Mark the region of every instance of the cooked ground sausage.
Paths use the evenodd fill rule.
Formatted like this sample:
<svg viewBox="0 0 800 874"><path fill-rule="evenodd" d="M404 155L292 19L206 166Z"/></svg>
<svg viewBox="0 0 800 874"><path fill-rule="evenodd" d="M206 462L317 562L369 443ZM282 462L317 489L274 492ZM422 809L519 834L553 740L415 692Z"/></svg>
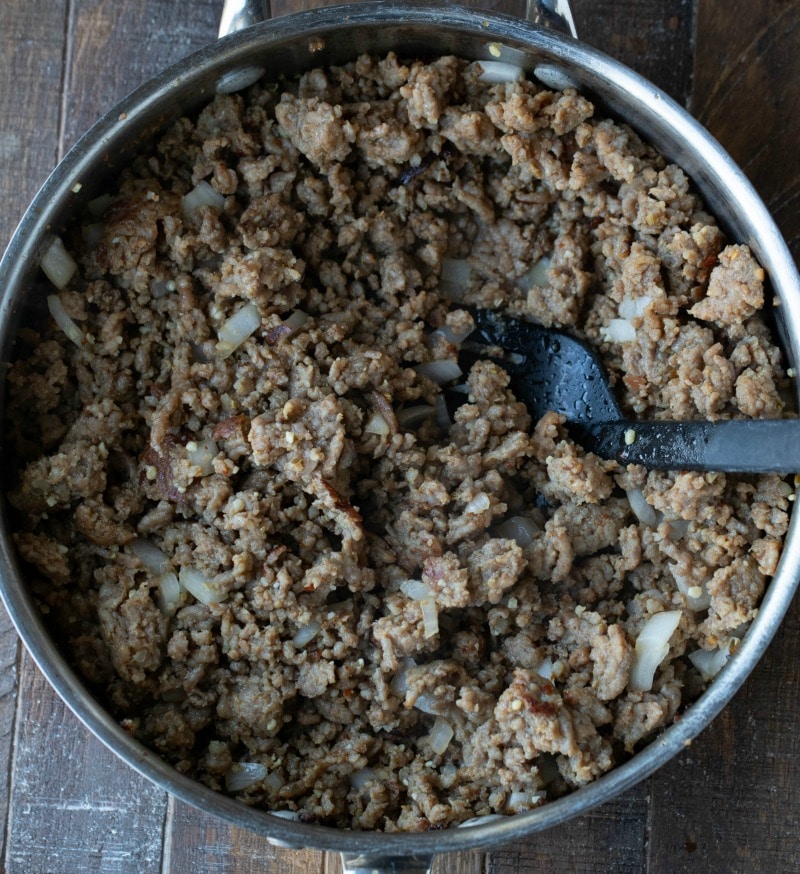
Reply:
<svg viewBox="0 0 800 874"><path fill-rule="evenodd" d="M24 332L9 378L8 432L17 455L17 544L43 612L69 658L118 719L182 772L253 805L348 828L421 830L534 807L611 769L672 719L699 684L693 653L725 659L753 617L786 533L792 487L778 477L650 472L598 459L573 442L555 413L533 423L499 364L482 359L459 377L457 350L473 322L462 301L571 330L599 349L628 415L655 418L780 416L786 375L760 314L765 298L765 273L743 245L728 245L685 176L624 125L599 117L588 99L572 91L553 93L531 79L489 84L479 64L448 57L425 63L388 55L216 97L196 118L179 120L124 172L102 218L89 218L66 239L80 267L59 299L79 331L74 343L52 325ZM666 656L641 680L637 636L659 612L676 616ZM453 411L440 384L449 381L463 402Z"/></svg>

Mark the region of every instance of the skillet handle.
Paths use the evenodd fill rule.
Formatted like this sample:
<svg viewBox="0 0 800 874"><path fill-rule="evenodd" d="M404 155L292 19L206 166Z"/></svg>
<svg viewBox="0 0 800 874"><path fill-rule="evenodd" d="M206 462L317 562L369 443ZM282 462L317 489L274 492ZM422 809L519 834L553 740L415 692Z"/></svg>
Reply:
<svg viewBox="0 0 800 874"><path fill-rule="evenodd" d="M225 0L220 22L219 37L225 36L271 18L270 0ZM568 0L526 0L526 18L532 22L567 34L577 38L577 34L571 9Z"/></svg>
<svg viewBox="0 0 800 874"><path fill-rule="evenodd" d="M526 0L526 18L531 22L567 34L577 39L577 33L570 5L568 0Z"/></svg>
<svg viewBox="0 0 800 874"><path fill-rule="evenodd" d="M270 0L225 0L221 15L218 36L223 37L271 18L271 5Z"/></svg>
<svg viewBox="0 0 800 874"><path fill-rule="evenodd" d="M343 852L342 856L343 874L429 874L433 859L430 855L416 855L412 853L402 857L384 855L372 853L362 854Z"/></svg>

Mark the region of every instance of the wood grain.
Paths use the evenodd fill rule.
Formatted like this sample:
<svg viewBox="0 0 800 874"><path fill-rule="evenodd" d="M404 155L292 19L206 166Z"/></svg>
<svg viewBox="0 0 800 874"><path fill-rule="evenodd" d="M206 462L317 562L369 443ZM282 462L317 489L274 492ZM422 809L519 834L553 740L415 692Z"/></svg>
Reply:
<svg viewBox="0 0 800 874"><path fill-rule="evenodd" d="M64 107L64 121L60 144L63 152L99 117L134 88L168 66L216 39L221 3L217 0L194 0L190 3L170 3L163 0L144 0L122 3L109 0L76 0L71 3L67 34L69 52L66 57Z"/></svg>
<svg viewBox="0 0 800 874"><path fill-rule="evenodd" d="M797 144L800 139L800 60L800 17L796 4L785 0L765 0L756 4L745 0L731 0L726 4L710 2L699 3L697 57L702 60L695 65L693 111L720 141L747 174L772 211L795 257L800 256L800 166L797 160Z"/></svg>
<svg viewBox="0 0 800 874"><path fill-rule="evenodd" d="M637 874L645 869L648 814L648 792L646 783L641 785L582 817L570 821L559 827L527 838L514 846L494 852L489 859L487 874L514 874L521 871L546 871L550 874L603 874L612 870L617 874Z"/></svg>
<svg viewBox="0 0 800 874"><path fill-rule="evenodd" d="M0 244L4 247L24 209L58 159L58 141L62 84L62 63L66 48L67 0L54 2L11 2L0 4L0 55L3 59L3 86L0 90L0 118L3 122L0 132L0 194L4 207L0 215Z"/></svg>
<svg viewBox="0 0 800 874"><path fill-rule="evenodd" d="M175 799L171 799L168 823L168 839L163 868L168 871L197 871L206 874L299 874L323 874L323 853L309 851L291 851L274 847L263 837L238 828L220 819L197 810Z"/></svg>
<svg viewBox="0 0 800 874"><path fill-rule="evenodd" d="M4 3L0 6L0 55L3 59L3 73L0 88L0 198L4 208L0 212L0 249L4 248L25 208L37 189L57 160L60 116L61 66L65 50L66 1L43 4L33 11L34 4ZM0 821L5 825L8 817L17 687L17 664L21 653L17 637L4 610L0 606L0 766L6 776L0 783ZM0 835L0 860L4 858L7 848L6 831L4 827Z"/></svg>
<svg viewBox="0 0 800 874"><path fill-rule="evenodd" d="M12 750L18 673L17 664L21 651L17 635L5 610L0 606L0 766L3 770L4 777L0 783L0 822L6 824L8 816L8 803L11 784ZM6 837L6 831L4 827L0 832L0 859L4 858Z"/></svg>
<svg viewBox="0 0 800 874"><path fill-rule="evenodd" d="M78 723L26 656L20 673L19 712L15 734L14 780L11 788L8 825L7 870L40 874L74 874L77 870L89 874L124 874L134 871L144 874L157 874L161 869L163 823L166 811L166 794L132 771L118 766L118 760Z"/></svg>
<svg viewBox="0 0 800 874"><path fill-rule="evenodd" d="M645 0L639 3L628 0L607 0L601 3L572 0L579 38L628 65L663 89L680 103L685 104L690 93L692 74L692 54L690 50L693 41L695 1L691 0Z"/></svg>
<svg viewBox="0 0 800 874"><path fill-rule="evenodd" d="M800 782L800 734L798 730L800 675L796 668L796 642L800 633L800 604L794 604L772 646L736 698L688 750L651 779L653 828L650 843L652 870L689 874L696 871L741 874L756 871L800 871L800 798L796 790ZM692 791L695 785L702 785L702 792Z"/></svg>

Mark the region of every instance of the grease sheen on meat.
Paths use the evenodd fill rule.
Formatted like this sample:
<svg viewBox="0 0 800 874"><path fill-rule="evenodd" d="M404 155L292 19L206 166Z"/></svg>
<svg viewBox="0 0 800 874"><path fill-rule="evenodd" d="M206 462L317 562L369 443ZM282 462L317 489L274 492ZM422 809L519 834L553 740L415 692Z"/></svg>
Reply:
<svg viewBox="0 0 800 874"><path fill-rule="evenodd" d="M793 489L779 477L653 472L600 460L570 440L557 414L533 423L498 363L480 359L458 382L461 400L448 427L441 388L419 364L455 360L472 320L459 301L570 329L598 347L629 415L656 418L780 417L786 377L763 320L765 274L744 245L728 244L680 169L573 91L551 92L533 81L486 84L479 65L448 56L426 64L389 55L215 98L195 119L181 118L124 172L102 218L89 218L65 239L80 268L59 298L86 340L78 347L53 326L20 334L6 425L19 462L19 479L9 498L18 512L16 540L42 610L72 663L125 727L184 773L264 809L296 811L301 819L355 828L419 830L528 809L589 782L624 760L696 696L704 684L689 655L731 651L751 619L780 555ZM648 689L632 682L637 637L652 615L680 610L680 622ZM261 323L233 352L219 338L227 319L249 305ZM218 193L192 209L183 198L202 182ZM142 563L142 543L164 559ZM178 579L179 595L165 601L167 584Z"/></svg>

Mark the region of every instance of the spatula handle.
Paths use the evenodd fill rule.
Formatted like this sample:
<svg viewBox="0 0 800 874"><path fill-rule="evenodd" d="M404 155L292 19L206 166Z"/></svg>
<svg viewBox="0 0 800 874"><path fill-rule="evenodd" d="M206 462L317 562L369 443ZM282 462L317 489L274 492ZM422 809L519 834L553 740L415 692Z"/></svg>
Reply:
<svg viewBox="0 0 800 874"><path fill-rule="evenodd" d="M625 464L640 464L656 470L686 470L790 474L800 472L800 420L730 420L714 422L685 422L665 421L601 423L590 427L585 435L584 446L599 455Z"/></svg>

